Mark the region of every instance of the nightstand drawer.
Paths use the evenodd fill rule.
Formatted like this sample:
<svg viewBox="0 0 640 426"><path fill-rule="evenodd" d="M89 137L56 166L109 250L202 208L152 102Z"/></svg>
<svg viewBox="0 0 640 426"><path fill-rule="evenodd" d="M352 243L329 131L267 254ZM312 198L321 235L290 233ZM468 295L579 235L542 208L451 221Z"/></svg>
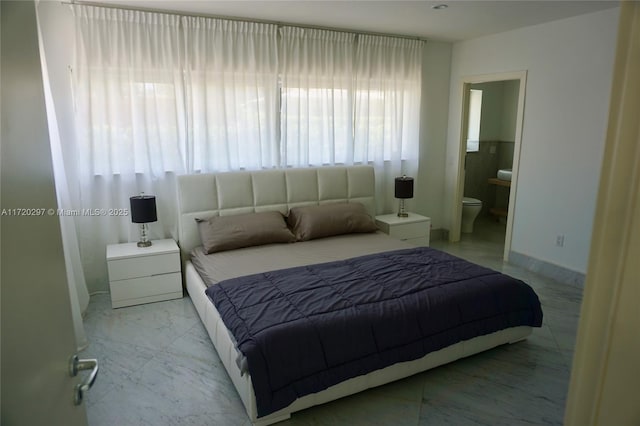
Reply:
<svg viewBox="0 0 640 426"><path fill-rule="evenodd" d="M133 257L108 261L108 267L109 279L111 282L116 281L169 273L180 271L180 257L175 253L168 253L157 255Z"/></svg>
<svg viewBox="0 0 640 426"><path fill-rule="evenodd" d="M376 215L376 223L379 229L390 236L399 239L416 246L429 246L431 222L430 218L413 213L408 213L407 217L399 217L395 214Z"/></svg>
<svg viewBox="0 0 640 426"><path fill-rule="evenodd" d="M411 238L426 237L429 231L428 226L428 222L418 222L412 223L390 226L389 229L388 234L393 237L403 240Z"/></svg>
<svg viewBox="0 0 640 426"><path fill-rule="evenodd" d="M174 273L165 274L125 280L115 281L110 282L111 294L111 298L113 303L130 299L135 299L145 297L151 295L160 295L170 293L181 292L181 275L178 271Z"/></svg>

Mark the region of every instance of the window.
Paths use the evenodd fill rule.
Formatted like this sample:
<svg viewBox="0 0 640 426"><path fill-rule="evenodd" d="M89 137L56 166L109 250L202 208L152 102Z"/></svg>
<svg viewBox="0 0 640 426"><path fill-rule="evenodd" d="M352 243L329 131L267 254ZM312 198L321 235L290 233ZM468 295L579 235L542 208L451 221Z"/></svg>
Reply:
<svg viewBox="0 0 640 426"><path fill-rule="evenodd" d="M158 177L167 172L184 173L284 167L300 167L357 163L382 164L417 159L419 124L422 43L416 40L199 17L183 17L137 11L117 11L92 7L78 7L77 24L78 30L76 86L78 120L87 171L93 175L142 174Z"/></svg>
<svg viewBox="0 0 640 426"><path fill-rule="evenodd" d="M468 116L467 139L467 152L479 152L480 129L481 121L482 97L482 90L476 89L470 89Z"/></svg>
<svg viewBox="0 0 640 426"><path fill-rule="evenodd" d="M281 93L281 113L280 117L281 137L282 166L318 166L337 163L344 164L349 161L347 148L352 139L350 95L349 90L338 87L317 88L311 87L283 87Z"/></svg>

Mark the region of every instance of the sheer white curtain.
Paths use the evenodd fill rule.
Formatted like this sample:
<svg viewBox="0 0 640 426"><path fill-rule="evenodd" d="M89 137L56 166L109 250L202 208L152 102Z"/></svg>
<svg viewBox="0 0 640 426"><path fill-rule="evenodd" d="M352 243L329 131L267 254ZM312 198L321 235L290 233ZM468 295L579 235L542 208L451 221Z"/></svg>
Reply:
<svg viewBox="0 0 640 426"><path fill-rule="evenodd" d="M352 137L353 130L352 113L352 94L354 47L355 34L291 27L282 27L280 43L282 87L281 106L281 138L282 166L318 166L337 163L348 164L353 162Z"/></svg>
<svg viewBox="0 0 640 426"><path fill-rule="evenodd" d="M404 174L416 177L418 169L422 58L422 42L417 40L367 35L359 35L355 59L354 108L354 161L373 163L376 169L376 185L378 194L385 196L377 196L378 211L393 211L396 207L393 195L393 177Z"/></svg>
<svg viewBox="0 0 640 426"><path fill-rule="evenodd" d="M356 35L348 33L216 19L192 17L80 5L74 5L77 40L74 80L77 132L77 152L63 148L65 168L76 179L78 198L75 208L108 209L129 208L129 197L143 191L157 196L159 222L151 225L152 239L175 235L174 174L261 168L363 163L375 165L379 194L378 212L394 210L393 177L404 173L415 176L417 171L421 67L421 42L396 38ZM105 248L107 243L137 239L137 230L128 216L108 216L78 217L76 222L87 280L106 283Z"/></svg>
<svg viewBox="0 0 640 426"><path fill-rule="evenodd" d="M87 278L99 282L92 287L104 287L107 279L104 247L109 243L137 240L138 232L129 215L121 216L116 209L129 209L129 197L143 192L157 196L158 222L150 225L151 238L160 238L173 234L175 224L173 174L185 172L186 129L182 66L184 49L179 16L79 5L73 5L77 37L74 82L76 110L77 152L65 159L65 166L73 170L78 179L79 200L76 208L103 209L98 216L78 216L80 245Z"/></svg>
<svg viewBox="0 0 640 426"><path fill-rule="evenodd" d="M378 211L391 211L395 209L395 200L393 196L393 177L404 174L416 177L418 169L421 85L422 42L392 37L363 35L283 26L280 33L280 66L282 83L281 108L281 138L282 166L302 166L334 164L373 164L376 170L378 194Z"/></svg>
<svg viewBox="0 0 640 426"><path fill-rule="evenodd" d="M186 64L185 69L187 93L189 145L189 169L197 171L221 171L273 167L278 165L277 123L278 75L277 60L277 26L273 25L193 17L183 17L186 44Z"/></svg>
<svg viewBox="0 0 640 426"><path fill-rule="evenodd" d="M89 295L82 266L74 216L59 215L67 281L69 289L70 300L77 350L82 351L88 344L82 319L82 315L88 306L89 300ZM64 165L62 143L60 135L56 110L53 98L42 34L40 19L38 14L38 35L45 101L55 183L57 203L58 209L69 210L73 209L72 199L73 195L70 190L69 181Z"/></svg>

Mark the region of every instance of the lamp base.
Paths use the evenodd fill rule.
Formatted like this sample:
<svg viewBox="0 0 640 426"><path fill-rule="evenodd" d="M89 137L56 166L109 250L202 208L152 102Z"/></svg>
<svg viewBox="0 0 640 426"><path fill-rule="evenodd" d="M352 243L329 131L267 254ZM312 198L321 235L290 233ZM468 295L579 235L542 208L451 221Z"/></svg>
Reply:
<svg viewBox="0 0 640 426"><path fill-rule="evenodd" d="M399 209L397 215L399 217L407 217L410 215L406 212L405 207L405 201L404 199L400 199L399 204Z"/></svg>
<svg viewBox="0 0 640 426"><path fill-rule="evenodd" d="M143 248L152 246L152 242L148 239L148 227L147 223L141 223L140 226L140 239L138 243L137 241L137 247Z"/></svg>

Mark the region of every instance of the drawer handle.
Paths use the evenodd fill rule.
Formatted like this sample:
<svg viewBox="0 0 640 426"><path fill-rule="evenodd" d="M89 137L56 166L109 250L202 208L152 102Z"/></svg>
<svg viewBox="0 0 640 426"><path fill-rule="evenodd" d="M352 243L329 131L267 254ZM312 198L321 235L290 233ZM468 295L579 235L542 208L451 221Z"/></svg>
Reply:
<svg viewBox="0 0 640 426"><path fill-rule="evenodd" d="M165 273L154 274L150 275L150 277L161 276L165 275L169 275L177 273L179 273L179 271L175 271L171 272L167 272Z"/></svg>

